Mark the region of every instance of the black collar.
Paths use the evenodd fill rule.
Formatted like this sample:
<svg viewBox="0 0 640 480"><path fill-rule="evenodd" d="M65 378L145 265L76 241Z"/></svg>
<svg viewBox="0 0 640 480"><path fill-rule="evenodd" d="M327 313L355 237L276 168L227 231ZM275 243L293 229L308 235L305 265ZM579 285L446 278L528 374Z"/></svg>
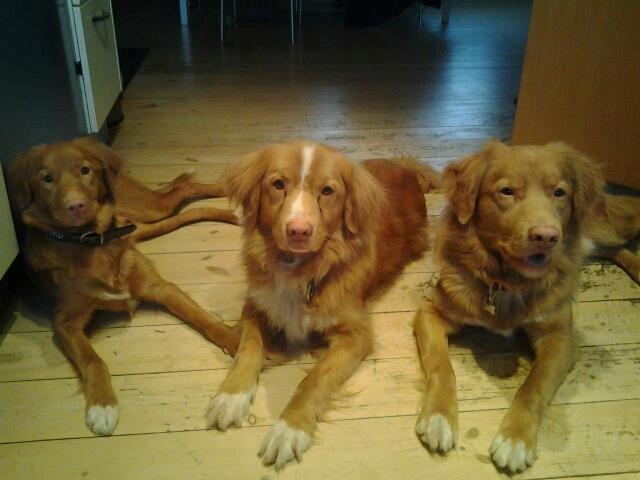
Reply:
<svg viewBox="0 0 640 480"><path fill-rule="evenodd" d="M122 227L113 228L101 233L95 231L91 231L83 233L70 233L53 231L53 232L42 230L46 235L56 240L61 241L80 244L90 246L99 246L131 233L137 229L136 225L130 224Z"/></svg>

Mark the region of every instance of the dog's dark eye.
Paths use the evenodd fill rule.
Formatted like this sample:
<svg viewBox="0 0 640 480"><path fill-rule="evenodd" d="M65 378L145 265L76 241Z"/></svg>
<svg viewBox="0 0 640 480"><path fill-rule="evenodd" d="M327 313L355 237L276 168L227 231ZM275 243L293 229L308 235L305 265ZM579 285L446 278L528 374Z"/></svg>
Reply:
<svg viewBox="0 0 640 480"><path fill-rule="evenodd" d="M284 181L281 179L279 179L273 182L273 186L278 190L283 190L285 187Z"/></svg>
<svg viewBox="0 0 640 480"><path fill-rule="evenodd" d="M43 176L43 181L47 183L52 183L53 181L54 180L52 175L48 174L47 174Z"/></svg>
<svg viewBox="0 0 640 480"><path fill-rule="evenodd" d="M334 191L331 187L327 186L325 186L321 191L322 195L323 195L327 196L332 194Z"/></svg>
<svg viewBox="0 0 640 480"><path fill-rule="evenodd" d="M500 191L503 195L508 196L512 196L513 194L514 193L512 188L508 187L505 187L500 190Z"/></svg>
<svg viewBox="0 0 640 480"><path fill-rule="evenodd" d="M81 174L84 175L88 175L91 171L91 169L87 166L82 166L80 170Z"/></svg>
<svg viewBox="0 0 640 480"><path fill-rule="evenodd" d="M566 195L566 191L565 190L561 188L557 188L554 192L554 196L560 198L565 196Z"/></svg>

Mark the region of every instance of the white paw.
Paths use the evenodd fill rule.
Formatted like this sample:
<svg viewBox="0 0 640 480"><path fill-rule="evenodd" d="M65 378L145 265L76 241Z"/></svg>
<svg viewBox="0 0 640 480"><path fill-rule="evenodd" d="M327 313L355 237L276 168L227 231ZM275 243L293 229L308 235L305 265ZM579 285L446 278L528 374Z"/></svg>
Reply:
<svg viewBox="0 0 640 480"><path fill-rule="evenodd" d="M233 212L237 220L237 225L239 226L243 226L245 222L244 211L242 207L243 206L239 206L235 208Z"/></svg>
<svg viewBox="0 0 640 480"><path fill-rule="evenodd" d="M207 428L215 428L224 431L230 426L241 426L243 421L249 412L250 406L253 401L256 389L254 387L251 391L231 394L223 393L219 393L210 401L207 417Z"/></svg>
<svg viewBox="0 0 640 480"><path fill-rule="evenodd" d="M97 405L93 405L87 410L85 419L86 424L91 431L98 435L111 435L114 431L118 422L119 414L119 410L117 405L109 405L105 406Z"/></svg>
<svg viewBox="0 0 640 480"><path fill-rule="evenodd" d="M262 457L265 465L275 464L276 470L285 466L287 462L291 461L295 458L300 462L302 459L302 453L308 449L311 443L311 436L307 433L301 430L290 428L286 421L281 419L274 425L264 439L258 455Z"/></svg>
<svg viewBox="0 0 640 480"><path fill-rule="evenodd" d="M432 415L428 420L424 418L419 418L415 428L416 432L423 443L427 444L430 450L434 452L439 451L445 453L452 449L454 445L454 437L452 427L443 415L437 413Z"/></svg>
<svg viewBox="0 0 640 480"><path fill-rule="evenodd" d="M494 462L499 467L508 469L510 472L514 473L522 471L533 464L536 458L536 454L535 449L528 449L525 445L523 441L519 440L514 442L510 439L505 439L502 435L498 434L493 441L490 450L491 455Z"/></svg>

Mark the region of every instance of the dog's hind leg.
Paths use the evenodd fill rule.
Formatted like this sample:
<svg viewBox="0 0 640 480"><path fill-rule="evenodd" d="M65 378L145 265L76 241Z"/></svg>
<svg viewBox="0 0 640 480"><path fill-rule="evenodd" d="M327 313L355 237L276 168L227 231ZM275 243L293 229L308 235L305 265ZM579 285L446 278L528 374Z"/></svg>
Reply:
<svg viewBox="0 0 640 480"><path fill-rule="evenodd" d="M152 223L170 216L186 201L199 198L209 197L222 197L226 195L226 190L223 184L219 183L208 184L192 182L193 174L182 174L169 184L157 190L152 190L134 180L123 175L119 177L115 196L117 200L118 214L134 222Z"/></svg>
<svg viewBox="0 0 640 480"><path fill-rule="evenodd" d="M199 207L186 210L179 213L154 223L136 223L137 229L132 233L131 238L136 242L156 237L173 231L185 225L202 221L217 221L237 225L239 222L237 217L233 211L226 209L221 209L214 207Z"/></svg>
<svg viewBox="0 0 640 480"><path fill-rule="evenodd" d="M210 184L194 182L192 181L194 174L190 173L186 173L177 177L168 185L153 192L159 195L155 203L155 208L165 210L168 215L174 212L182 202L192 199L205 197L212 198L217 198L226 196L226 189L223 183L214 183Z"/></svg>
<svg viewBox="0 0 640 480"><path fill-rule="evenodd" d="M612 261L624 270L636 283L640 284L640 257L629 250L625 248L610 248L600 247L592 254L594 255L606 258Z"/></svg>

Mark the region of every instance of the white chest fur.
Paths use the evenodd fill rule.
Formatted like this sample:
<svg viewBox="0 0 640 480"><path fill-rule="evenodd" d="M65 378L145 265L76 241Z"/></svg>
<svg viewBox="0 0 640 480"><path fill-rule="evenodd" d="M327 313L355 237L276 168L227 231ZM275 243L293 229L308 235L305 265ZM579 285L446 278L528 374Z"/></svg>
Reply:
<svg viewBox="0 0 640 480"><path fill-rule="evenodd" d="M258 287L250 287L248 294L260 309L266 313L271 326L275 329L283 331L289 341L296 343L304 342L312 331L322 331L336 323L335 316L320 316L314 313L313 309L308 308L305 300L306 284L282 274L275 274L269 284Z"/></svg>

